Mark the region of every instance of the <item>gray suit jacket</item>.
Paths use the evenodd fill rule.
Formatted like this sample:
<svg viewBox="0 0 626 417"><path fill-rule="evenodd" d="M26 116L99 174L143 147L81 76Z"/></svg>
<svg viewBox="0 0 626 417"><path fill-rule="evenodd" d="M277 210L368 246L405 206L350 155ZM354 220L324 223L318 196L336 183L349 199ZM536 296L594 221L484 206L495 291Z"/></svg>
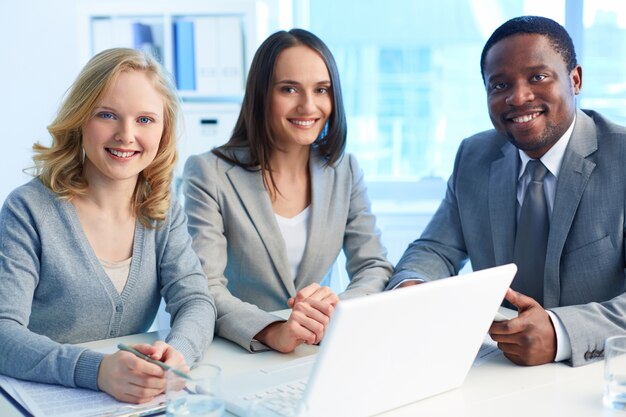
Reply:
<svg viewBox="0 0 626 417"><path fill-rule="evenodd" d="M189 230L204 270L208 277L210 290L215 300L218 315L216 329L217 334L234 341L250 351L253 337L267 325L281 319L266 312L288 308L287 300L308 284L321 282L343 248L347 259L346 267L351 283L342 298L383 291L394 269L386 259L386 251L382 245L367 195L362 172L353 156L347 155L333 166L324 166L324 161L312 150L309 164L312 182L311 216L306 246L297 277L293 278L288 263L285 244L273 212L269 195L264 186L260 171L250 171L221 159L209 152L189 158L184 169L185 209L189 219ZM247 158L247 150L236 153L240 160Z"/></svg>
<svg viewBox="0 0 626 417"><path fill-rule="evenodd" d="M574 130L564 156L558 179L549 235L544 277L544 300L539 300L544 307L554 312L562 322L572 343L571 365L578 366L601 357L605 337L626 332L625 257L624 248L626 169L626 128L613 124L595 112L578 110ZM467 139L460 146L444 200L421 237L410 245L397 266L388 289L409 277L435 279L456 275L469 257L475 271L512 262L516 223L517 200L516 195L519 160L517 149L502 135L491 129Z"/></svg>

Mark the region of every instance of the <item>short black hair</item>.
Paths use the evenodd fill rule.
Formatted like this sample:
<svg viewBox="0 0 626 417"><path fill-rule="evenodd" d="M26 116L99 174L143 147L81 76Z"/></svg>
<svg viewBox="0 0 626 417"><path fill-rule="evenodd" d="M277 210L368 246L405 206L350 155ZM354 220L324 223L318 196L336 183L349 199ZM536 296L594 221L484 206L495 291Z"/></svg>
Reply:
<svg viewBox="0 0 626 417"><path fill-rule="evenodd" d="M568 71L572 71L576 67L577 63L575 49L571 38L564 27L553 20L545 17L537 16L520 16L509 20L496 29L487 41L482 51L480 64L483 81L485 81L484 70L486 56L489 50L498 42L513 35L524 34L539 34L547 37L554 50L561 55L566 65Z"/></svg>

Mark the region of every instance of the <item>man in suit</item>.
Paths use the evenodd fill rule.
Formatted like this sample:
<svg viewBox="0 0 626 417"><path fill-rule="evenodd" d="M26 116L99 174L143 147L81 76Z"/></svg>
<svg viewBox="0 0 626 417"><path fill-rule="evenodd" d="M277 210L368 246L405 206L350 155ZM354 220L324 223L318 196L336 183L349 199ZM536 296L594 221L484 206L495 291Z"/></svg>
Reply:
<svg viewBox="0 0 626 417"><path fill-rule="evenodd" d="M469 258L475 271L516 261L519 270L505 299L519 310L519 317L491 325L490 334L507 357L517 364L530 365L566 360L575 367L602 358L605 337L626 332L624 217L626 178L626 129L612 123L594 111L577 110L575 100L582 87L582 69L578 64L571 39L563 27L546 17L524 16L509 20L497 29L486 43L481 56L481 70L487 93L488 111L495 129L477 134L463 141L459 149L444 199L421 237L409 246L396 268L388 289L456 275Z"/></svg>

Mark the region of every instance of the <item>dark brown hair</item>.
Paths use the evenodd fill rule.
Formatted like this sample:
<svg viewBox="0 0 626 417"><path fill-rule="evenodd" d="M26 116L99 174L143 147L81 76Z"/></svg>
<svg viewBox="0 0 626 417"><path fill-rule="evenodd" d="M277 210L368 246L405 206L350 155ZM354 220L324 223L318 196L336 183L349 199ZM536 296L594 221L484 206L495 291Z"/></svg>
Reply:
<svg viewBox="0 0 626 417"><path fill-rule="evenodd" d="M230 140L225 144L211 151L219 157L249 170L267 171L274 190L275 185L269 163L270 154L276 147L276 142L268 124L275 63L280 53L288 48L296 46L306 46L317 52L323 60L329 72L331 84L332 112L326 125L319 137L312 145L325 159L328 166L338 161L344 153L347 133L347 126L337 66L330 50L317 36L303 29L293 29L289 31L279 31L268 37L260 46L256 52L250 67L245 93L241 110ZM244 148L249 150L249 159L243 161L230 151Z"/></svg>

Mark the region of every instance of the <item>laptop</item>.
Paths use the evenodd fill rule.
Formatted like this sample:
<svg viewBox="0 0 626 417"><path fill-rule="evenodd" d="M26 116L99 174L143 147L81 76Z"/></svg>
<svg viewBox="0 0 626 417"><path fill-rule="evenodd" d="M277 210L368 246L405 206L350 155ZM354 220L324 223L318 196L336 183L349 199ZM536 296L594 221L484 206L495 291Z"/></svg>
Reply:
<svg viewBox="0 0 626 417"><path fill-rule="evenodd" d="M222 392L228 411L240 416L246 416L253 403L266 402L276 415L300 415L309 417L346 416L369 416L402 406L458 387L463 383L517 269L514 263L502 266L355 299L341 301L335 310L317 354L287 362L281 365L223 378Z"/></svg>

